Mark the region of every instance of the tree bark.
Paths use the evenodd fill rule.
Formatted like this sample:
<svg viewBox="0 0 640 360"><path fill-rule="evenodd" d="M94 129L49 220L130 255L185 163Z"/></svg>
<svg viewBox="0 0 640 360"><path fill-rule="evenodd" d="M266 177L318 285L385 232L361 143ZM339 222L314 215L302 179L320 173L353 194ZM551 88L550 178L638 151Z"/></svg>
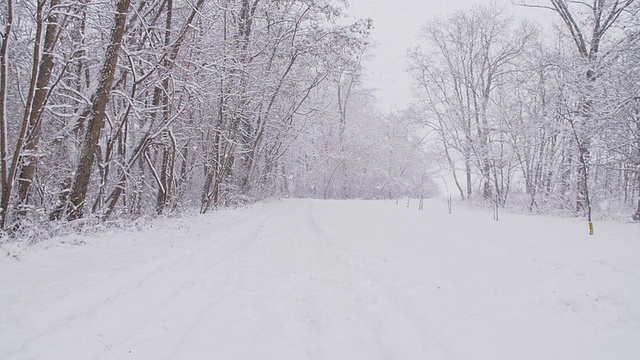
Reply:
<svg viewBox="0 0 640 360"><path fill-rule="evenodd" d="M471 165L471 161L469 157L465 155L465 169L467 198L467 199L471 199L472 195L472 182Z"/></svg>
<svg viewBox="0 0 640 360"><path fill-rule="evenodd" d="M167 172L169 169L169 147L166 141L165 141L162 147L162 158L160 178L161 184L159 184L156 199L156 214L161 215L164 211L169 191L169 185L167 182ZM163 119L163 123L167 123L169 116L169 98L168 94L169 88L169 78L166 74L162 82L162 87L164 90L161 95L161 114ZM164 43L165 48L170 48L172 27L173 4L173 0L168 0L165 26ZM174 59L165 58L163 65L166 69L170 68ZM165 134L168 135L169 131L165 130ZM175 148L173 148L173 154L175 154ZM173 171L173 166L171 166L171 171Z"/></svg>
<svg viewBox="0 0 640 360"><path fill-rule="evenodd" d="M103 220L108 218L112 214L121 195L124 193L128 175L127 172L146 150L146 148L149 144L153 136L151 131L144 136L142 141L137 145L133 156L125 166L125 170L121 176L115 188L108 197L107 204L107 208ZM191 29L191 25L197 14L199 14L200 10L204 3L204 0L198 0L198 2L194 5L190 15L183 25L181 30L175 41L170 47L166 49L161 58L160 62L165 65L165 72L172 69L177 56L180 50L187 33ZM161 129L169 125L168 120L159 127ZM145 161L140 159L142 168ZM135 213L135 205L133 208Z"/></svg>
<svg viewBox="0 0 640 360"><path fill-rule="evenodd" d="M0 229L4 229L7 217L8 207L11 194L11 189L13 181L9 176L7 165L7 151L8 147L7 140L6 104L7 76L8 69L7 67L8 45L12 30L13 12L13 0L7 0L7 18L4 31L1 38L2 42L0 49L0 168L0 183L2 188L0 200Z"/></svg>
<svg viewBox="0 0 640 360"><path fill-rule="evenodd" d="M40 61L41 47L40 45L41 41L43 25L44 23L42 18L44 10L44 2L39 2L36 11L36 28L34 45L33 60L29 90L27 95L24 114L18 137L15 146L14 152L12 156L11 164L8 171L6 182L6 186L3 190L3 196L1 206L6 216L3 220L3 229L6 224L6 219L8 216L8 207L13 190L14 182L26 139L29 122L29 112L32 106L35 93L38 65Z"/></svg>
<svg viewBox="0 0 640 360"><path fill-rule="evenodd" d="M18 191L20 207L18 211L18 216L25 216L27 212L25 207L29 201L29 190L36 174L39 158L38 151L40 138L42 130L42 114L50 91L49 86L52 71L55 65L54 60L53 51L58 40L58 19L54 12L46 20L46 27L42 55L37 73L33 99L30 109L25 109L25 118L27 118L27 135L24 148L24 153L21 160L22 165L18 179ZM51 0L50 8L57 6L61 0ZM35 72L32 76L36 76Z"/></svg>
<svg viewBox="0 0 640 360"><path fill-rule="evenodd" d="M442 134L443 138L442 139L444 151L448 162L451 169L455 185L458 190L461 197L461 200L465 201L465 195L462 186L461 186L457 176L455 164L450 154L449 147L446 140Z"/></svg>
<svg viewBox="0 0 640 360"><path fill-rule="evenodd" d="M640 165L639 165L636 170L636 181L637 199L638 197L637 204L637 208L635 214L632 215L632 218L637 221L640 221Z"/></svg>
<svg viewBox="0 0 640 360"><path fill-rule="evenodd" d="M74 220L83 217L83 208L86 197L96 150L105 118L105 111L110 95L120 49L125 30L127 16L131 0L121 0L117 3L114 27L111 34L110 42L107 47L105 61L101 71L97 90L92 97L90 106L82 115L86 120L87 126L73 185L70 196L70 206L67 211L67 220Z"/></svg>

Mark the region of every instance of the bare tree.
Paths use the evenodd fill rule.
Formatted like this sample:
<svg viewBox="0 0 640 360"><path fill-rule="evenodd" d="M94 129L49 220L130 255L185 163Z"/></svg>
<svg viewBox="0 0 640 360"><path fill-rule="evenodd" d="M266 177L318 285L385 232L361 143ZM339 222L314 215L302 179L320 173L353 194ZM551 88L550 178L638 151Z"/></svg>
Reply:
<svg viewBox="0 0 640 360"><path fill-rule="evenodd" d="M497 9L488 7L476 7L467 12L459 11L446 21L436 21L425 27L424 36L429 45L424 49L418 49L411 54L413 75L418 88L418 94L428 119L426 124L445 137L442 144L455 173L453 157L450 151L455 149L462 158L466 180L466 197L472 196L472 176L475 168L480 172L483 198L490 200L498 197L500 204L505 202L508 186L504 181L501 163L503 155L500 139L500 127L494 96L495 90L505 83L505 76L515 70L513 62L522 55L531 41L534 31L525 27L514 29L508 16Z"/></svg>
<svg viewBox="0 0 640 360"><path fill-rule="evenodd" d="M591 152L591 133L594 128L593 123L595 114L594 103L594 84L603 72L603 55L601 49L605 39L605 35L618 23L625 12L631 8L636 0L580 0L576 1L562 0L550 0L544 4L534 3L522 0L517 3L523 6L544 8L552 10L559 15L576 47L578 53L585 63L584 75L586 80L583 91L580 106L576 113L568 116L574 133L579 164L577 181L578 193L576 205L577 211L586 213L589 223L591 233L593 233L592 216L592 202L589 196L589 176ZM588 10L586 17L581 12L582 8Z"/></svg>

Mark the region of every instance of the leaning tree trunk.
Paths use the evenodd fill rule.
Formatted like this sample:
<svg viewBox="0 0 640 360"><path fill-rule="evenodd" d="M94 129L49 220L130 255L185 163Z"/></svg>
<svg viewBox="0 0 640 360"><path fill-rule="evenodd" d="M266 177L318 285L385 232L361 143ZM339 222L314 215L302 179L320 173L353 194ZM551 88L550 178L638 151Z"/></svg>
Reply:
<svg viewBox="0 0 640 360"><path fill-rule="evenodd" d="M111 35L110 43L107 47L105 61L99 79L98 88L92 97L90 107L83 112L82 117L86 118L87 127L82 147L73 185L70 196L70 206L67 211L68 221L81 218L90 180L92 167L101 132L105 119L105 110L108 103L113 82L119 53L125 29L130 0L120 0L117 4L116 8L115 23Z"/></svg>
<svg viewBox="0 0 640 360"><path fill-rule="evenodd" d="M135 163L135 161L140 161L150 142L155 135L153 131L149 131L143 138L141 142L137 145L133 155L125 166L125 170L120 177L115 188L107 198L107 207L103 219L106 220L113 212L118 201L125 190L128 175L127 172ZM173 68L175 61L188 32L192 28L191 24L200 10L204 3L204 0L199 0L194 4L190 15L185 22L177 38L171 46L165 50L161 60L165 67L164 69L167 73ZM159 130L169 126L169 122L165 121L159 126ZM171 9L172 3L170 2L166 5ZM141 161L141 167L144 167L144 161Z"/></svg>

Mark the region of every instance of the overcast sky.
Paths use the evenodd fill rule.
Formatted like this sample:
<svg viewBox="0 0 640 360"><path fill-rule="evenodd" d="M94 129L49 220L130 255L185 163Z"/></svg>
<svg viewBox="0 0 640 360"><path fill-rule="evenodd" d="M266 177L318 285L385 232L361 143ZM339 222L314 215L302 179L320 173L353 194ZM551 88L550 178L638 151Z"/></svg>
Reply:
<svg viewBox="0 0 640 360"><path fill-rule="evenodd" d="M491 0L348 0L350 4L348 11L353 17L373 19L375 28L372 33L372 41L377 45L371 52L373 57L365 63L366 75L364 86L377 89L376 94L378 98L381 110L386 111L404 108L411 100L410 80L405 71L407 66L406 55L406 50L419 44L418 36L420 28L431 18L444 16L456 10L470 7L476 4L486 4ZM496 3L505 6L509 11L513 10L516 15L534 19L554 17L552 13L548 10L525 8L512 5L511 0L496 0Z"/></svg>

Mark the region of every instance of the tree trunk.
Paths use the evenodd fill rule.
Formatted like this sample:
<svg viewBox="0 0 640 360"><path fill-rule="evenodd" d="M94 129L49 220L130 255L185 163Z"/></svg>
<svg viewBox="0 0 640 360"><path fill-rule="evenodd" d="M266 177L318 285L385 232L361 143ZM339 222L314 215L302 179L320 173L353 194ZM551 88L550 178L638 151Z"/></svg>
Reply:
<svg viewBox="0 0 640 360"><path fill-rule="evenodd" d="M0 169L0 182L1 186L0 209L0 229L4 229L6 221L9 202L11 194L11 189L13 181L9 177L7 165L7 151L8 147L7 140L6 104L7 74L7 65L8 45L11 34L13 17L13 0L7 0L7 18L0 48Z"/></svg>
<svg viewBox="0 0 640 360"><path fill-rule="evenodd" d="M636 211L634 215L632 215L632 218L637 221L640 221L640 165L639 165L636 170L636 182L637 198L638 198Z"/></svg>
<svg viewBox="0 0 640 360"><path fill-rule="evenodd" d="M58 18L53 12L46 20L47 25L45 31L43 49L36 80L33 99L30 109L24 109L29 115L25 114L25 118L28 118L28 124L27 135L24 148L25 153L22 157L22 166L18 180L19 207L18 216L25 216L27 211L25 207L29 201L29 190L35 176L39 159L38 150L40 138L42 130L42 113L50 92L49 83L54 65L54 60L53 51L56 45L58 38ZM61 0L51 0L51 8L57 6Z"/></svg>
<svg viewBox="0 0 640 360"><path fill-rule="evenodd" d="M105 220L112 214L121 195L124 193L127 179L131 170L135 163L146 150L150 140L150 134L146 133L143 137L142 141L136 147L131 157L125 165L115 188L106 199L106 210L102 220Z"/></svg>
<svg viewBox="0 0 640 360"><path fill-rule="evenodd" d="M42 34L42 30L44 22L42 18L44 10L44 2L37 4L36 15L36 26L32 67L30 84L25 103L25 109L22 122L9 169L6 180L6 187L2 189L4 194L1 205L4 213L8 216L7 211L13 188L14 182L21 157L29 126L29 112L33 102L36 85L35 83L37 78L38 66L40 59L41 50L40 46ZM3 228L6 223L6 215L3 221Z"/></svg>
<svg viewBox="0 0 640 360"><path fill-rule="evenodd" d="M455 164L450 154L449 147L443 137L442 142L443 140L443 145L446 157L451 169L454 182L460 194L461 198L461 200L465 200L465 195L462 187L458 179L456 171Z"/></svg>
<svg viewBox="0 0 640 360"><path fill-rule="evenodd" d="M483 188L483 197L485 200L489 200L493 199L493 193L491 185L491 167L488 160L482 158L482 166Z"/></svg>
<svg viewBox="0 0 640 360"><path fill-rule="evenodd" d="M161 167L159 177L160 182L156 199L156 214L161 215L164 211L170 189L170 178L172 177L169 173L173 171L171 163L171 158L170 149L168 145L162 146L161 155Z"/></svg>
<svg viewBox="0 0 640 360"><path fill-rule="evenodd" d="M160 179L161 183L158 187L158 191L156 199L156 214L161 215L164 211L169 191L169 185L167 181L168 176L167 172L169 169L169 161L170 157L169 152L169 147L166 141L165 141L162 148L162 154ZM167 95L169 91L169 79L166 74L162 82L162 87L163 89L161 97L161 111L163 123L167 122L169 118L169 96ZM166 15L164 41L165 48L170 49L171 41L173 6L173 0L168 0L166 4ZM174 59L166 57L164 61L163 66L167 69L171 68ZM163 135L168 135L168 130L164 131Z"/></svg>
<svg viewBox="0 0 640 360"><path fill-rule="evenodd" d="M86 197L96 150L105 118L105 111L110 95L120 49L125 30L127 16L131 0L121 0L117 3L114 27L111 34L110 42L107 47L105 61L100 75L98 87L91 100L91 105L82 115L86 120L87 125L84 142L83 142L74 182L70 196L70 207L67 211L69 221L83 217L83 208Z"/></svg>
<svg viewBox="0 0 640 360"><path fill-rule="evenodd" d="M467 199L471 199L472 193L472 184L471 165L471 161L469 157L465 156L465 167L466 181Z"/></svg>
<svg viewBox="0 0 640 360"><path fill-rule="evenodd" d="M578 144L578 160L579 158L577 173L577 188L576 211L579 214L585 214L589 211L590 203L589 205L588 184L588 176L587 172L590 152L588 146L588 142Z"/></svg>

